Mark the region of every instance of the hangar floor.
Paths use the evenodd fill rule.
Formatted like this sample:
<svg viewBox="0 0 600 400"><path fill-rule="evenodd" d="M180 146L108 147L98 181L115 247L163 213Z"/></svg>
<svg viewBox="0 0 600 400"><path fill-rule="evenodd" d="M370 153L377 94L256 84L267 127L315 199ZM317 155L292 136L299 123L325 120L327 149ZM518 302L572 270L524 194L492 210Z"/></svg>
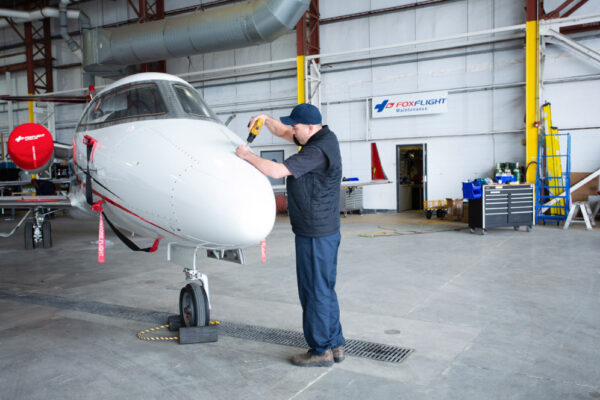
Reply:
<svg viewBox="0 0 600 400"><path fill-rule="evenodd" d="M100 266L96 261L97 221L77 221L63 216L52 220L54 248L24 251L21 230L11 238L0 240L0 397L8 399L108 399L114 398L299 399L600 399L600 286L599 229L590 232L577 225L567 231L551 227L536 227L530 232L501 229L490 230L488 235L470 234L465 224L425 219L421 213L392 214L343 217L337 288L345 337L415 349L401 364L351 357L330 368L297 368L286 361L301 349L220 335L217 343L181 345L171 342L143 342L135 334L154 325L131 318L100 315L88 309L62 309L42 302L49 295L84 303L88 301L175 313L179 291L184 283L181 268L167 262L164 245L154 254L132 253L108 231L107 262ZM267 241L267 263L261 264L259 246L246 250L246 266L206 259L201 270L209 276L212 305L211 318L223 321L301 331L301 313L296 293L293 238L287 219L281 217ZM32 304L18 300L25 295L39 295L42 301ZM1 220L0 232L8 232L14 223Z"/></svg>

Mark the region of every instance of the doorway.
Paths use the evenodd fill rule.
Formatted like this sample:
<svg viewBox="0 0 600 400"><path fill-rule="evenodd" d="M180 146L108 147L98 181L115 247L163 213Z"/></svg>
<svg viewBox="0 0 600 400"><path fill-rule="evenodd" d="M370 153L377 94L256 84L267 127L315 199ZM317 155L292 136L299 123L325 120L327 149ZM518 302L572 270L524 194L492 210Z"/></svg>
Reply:
<svg viewBox="0 0 600 400"><path fill-rule="evenodd" d="M427 199L427 174L426 151L426 144L413 144L411 145L396 145L396 155L397 201L397 212L423 209L423 201Z"/></svg>

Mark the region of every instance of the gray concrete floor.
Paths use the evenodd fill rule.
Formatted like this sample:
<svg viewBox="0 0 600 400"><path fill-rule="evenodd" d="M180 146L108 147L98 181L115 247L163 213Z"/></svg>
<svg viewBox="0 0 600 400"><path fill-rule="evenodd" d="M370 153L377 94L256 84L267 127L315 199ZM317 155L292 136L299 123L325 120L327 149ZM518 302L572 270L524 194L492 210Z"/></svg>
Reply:
<svg viewBox="0 0 600 400"><path fill-rule="evenodd" d="M150 323L20 302L9 296L0 296L0 399L111 399L116 398L289 399L600 399L600 230L586 231L580 224L566 231L552 227L536 227L530 232L494 228L486 235L470 234L465 224L425 219L421 213L353 216L343 218L337 287L345 337L411 348L415 350L404 362L397 364L352 357L330 368L296 368L287 359L301 349L220 336L217 343L184 345L168 342L146 342L136 339L136 331L152 327ZM21 230L12 238L0 239L0 291L52 295L79 301L92 301L176 313L179 290L185 284L181 268L166 261L166 250L163 246L154 254L132 253L109 232L106 264L96 263L97 222L58 217L53 222L54 248L24 251ZM246 250L246 266L206 259L202 269L210 278L212 302L211 319L301 331L301 315L295 284L293 237L286 218L280 218L267 241L268 261L262 265L258 246ZM0 221L0 232L7 232L14 222ZM415 228L438 232L410 234Z"/></svg>

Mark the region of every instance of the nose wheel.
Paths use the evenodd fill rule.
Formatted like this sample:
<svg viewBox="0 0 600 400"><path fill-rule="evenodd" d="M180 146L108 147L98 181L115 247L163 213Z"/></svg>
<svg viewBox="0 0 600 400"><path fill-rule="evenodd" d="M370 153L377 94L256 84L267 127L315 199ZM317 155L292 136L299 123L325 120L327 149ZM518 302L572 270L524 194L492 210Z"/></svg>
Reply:
<svg viewBox="0 0 600 400"><path fill-rule="evenodd" d="M181 289L179 303L180 316L183 324L187 327L194 327L205 326L209 325L210 315L208 297L204 287L196 283L190 283Z"/></svg>

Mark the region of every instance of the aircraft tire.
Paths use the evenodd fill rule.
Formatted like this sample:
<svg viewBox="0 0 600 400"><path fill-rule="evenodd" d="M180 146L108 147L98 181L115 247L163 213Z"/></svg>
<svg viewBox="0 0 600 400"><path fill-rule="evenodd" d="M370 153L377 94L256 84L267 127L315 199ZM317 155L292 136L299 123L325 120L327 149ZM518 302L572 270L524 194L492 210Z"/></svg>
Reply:
<svg viewBox="0 0 600 400"><path fill-rule="evenodd" d="M26 222L24 226L24 233L25 249L34 249L35 246L33 236L33 222Z"/></svg>
<svg viewBox="0 0 600 400"><path fill-rule="evenodd" d="M51 228L51 224L50 221L44 221L42 225L42 236L43 248L51 248L52 246Z"/></svg>
<svg viewBox="0 0 600 400"><path fill-rule="evenodd" d="M180 294L179 307L182 326L189 327L208 326L210 318L208 300L205 289L200 285L196 283L191 283L182 288Z"/></svg>

